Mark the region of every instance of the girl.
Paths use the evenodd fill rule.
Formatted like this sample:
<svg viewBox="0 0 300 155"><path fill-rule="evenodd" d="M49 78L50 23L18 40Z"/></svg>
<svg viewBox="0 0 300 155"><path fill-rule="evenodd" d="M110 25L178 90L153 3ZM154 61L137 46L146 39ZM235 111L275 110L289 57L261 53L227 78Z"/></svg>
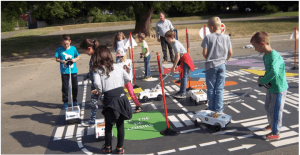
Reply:
<svg viewBox="0 0 300 155"><path fill-rule="evenodd" d="M84 76L84 80L89 79L92 81L91 88L91 90L96 90L95 86L94 85L93 75L92 68L92 62L95 49L100 45L96 38L93 40L89 39L85 39L81 42L80 47L84 53L90 56L91 56L89 64L89 71L85 77ZM96 115L98 107L98 104L97 104L99 96L97 93L91 93L91 108L92 106L91 113L91 119L86 123L90 124L94 124L95 123Z"/></svg>
<svg viewBox="0 0 300 155"><path fill-rule="evenodd" d="M131 59L127 59L127 56L122 47L118 49L119 52L120 53L115 56L119 59L119 63L116 64L120 65L123 69L124 68L127 73L128 73L131 79L131 82L128 82L125 86L128 91L129 94L136 106L135 112L138 113L142 111L142 108L139 106L141 105L138 100L135 94L134 93L132 83L133 79L132 66L132 61Z"/></svg>
<svg viewBox="0 0 300 155"><path fill-rule="evenodd" d="M127 41L127 40L123 32L119 32L117 33L116 33L114 38L113 47L116 52L116 54L118 54L118 50L119 48L123 48L126 53L125 44ZM116 62L119 62L119 60L120 59L116 58Z"/></svg>
<svg viewBox="0 0 300 155"><path fill-rule="evenodd" d="M125 92L123 88L125 84L131 80L127 72L123 68L116 64L113 64L113 59L110 51L107 47L103 46L98 46L94 52L93 62L92 69L94 72L93 76L95 85L98 93L100 94L104 94L103 109L102 113L105 117L105 143L103 147L103 153L112 153L111 138L112 140L112 126L116 123L118 134L117 136L118 140L116 150L116 154L123 154L124 152L123 146L124 136L124 120L131 119L132 115L132 109L129 102Z"/></svg>

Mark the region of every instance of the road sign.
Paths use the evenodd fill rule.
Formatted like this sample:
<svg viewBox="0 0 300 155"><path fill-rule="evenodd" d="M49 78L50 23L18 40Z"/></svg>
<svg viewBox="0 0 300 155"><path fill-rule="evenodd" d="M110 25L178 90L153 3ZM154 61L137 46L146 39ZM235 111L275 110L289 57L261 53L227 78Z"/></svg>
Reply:
<svg viewBox="0 0 300 155"><path fill-rule="evenodd" d="M202 39L204 39L205 35L204 32L204 28L202 28L199 30L199 34ZM206 35L209 35L211 33L208 27L206 27Z"/></svg>
<svg viewBox="0 0 300 155"><path fill-rule="evenodd" d="M224 34L226 29L225 24L223 23L221 23L221 33Z"/></svg>
<svg viewBox="0 0 300 155"><path fill-rule="evenodd" d="M173 29L173 30L175 33L175 39L178 40L178 30L177 29Z"/></svg>

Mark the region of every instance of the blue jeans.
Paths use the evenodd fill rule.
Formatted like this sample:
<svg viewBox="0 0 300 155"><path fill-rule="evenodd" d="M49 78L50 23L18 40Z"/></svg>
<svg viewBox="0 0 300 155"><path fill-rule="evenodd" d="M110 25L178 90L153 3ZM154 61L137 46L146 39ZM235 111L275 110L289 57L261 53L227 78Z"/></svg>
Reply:
<svg viewBox="0 0 300 155"><path fill-rule="evenodd" d="M186 93L187 81L188 76L188 72L190 68L189 67L186 63L182 62L180 63L184 63L184 70L183 77L181 79L180 91L178 91L182 94Z"/></svg>
<svg viewBox="0 0 300 155"><path fill-rule="evenodd" d="M145 78L151 76L150 67L150 63L151 55L150 54L146 57L144 57L144 61L145 73Z"/></svg>
<svg viewBox="0 0 300 155"><path fill-rule="evenodd" d="M207 92L207 96L209 101L208 106L209 110L216 111L222 108L223 108L223 92L225 81L225 75L226 65L224 64L221 65L214 68L209 68L211 69L206 70L206 78ZM223 109L218 112L222 113L223 111Z"/></svg>

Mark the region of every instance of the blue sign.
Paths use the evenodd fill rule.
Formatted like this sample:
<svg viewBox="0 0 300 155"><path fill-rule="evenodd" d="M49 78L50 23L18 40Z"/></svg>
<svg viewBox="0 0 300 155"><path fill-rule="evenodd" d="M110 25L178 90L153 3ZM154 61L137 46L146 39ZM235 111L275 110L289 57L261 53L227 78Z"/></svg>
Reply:
<svg viewBox="0 0 300 155"><path fill-rule="evenodd" d="M177 29L173 29L173 30L175 33L175 39L178 40L178 30Z"/></svg>

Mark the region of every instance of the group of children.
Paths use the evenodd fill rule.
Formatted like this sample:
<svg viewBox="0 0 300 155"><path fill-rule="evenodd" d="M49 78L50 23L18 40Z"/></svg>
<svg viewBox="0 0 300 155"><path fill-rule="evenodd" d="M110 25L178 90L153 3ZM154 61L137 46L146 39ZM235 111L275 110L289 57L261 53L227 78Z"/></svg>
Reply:
<svg viewBox="0 0 300 155"><path fill-rule="evenodd" d="M257 32L251 39L250 43L254 46L256 51L260 53L264 53L263 59L266 70L264 78L258 78L258 84L266 84L270 82L272 86L267 92L265 103L269 125L264 128L272 132L265 136L266 140L275 140L280 139L279 135L282 124L282 117L284 104L288 86L285 74L285 65L283 60L279 53L271 48L270 43L270 37L264 32ZM219 17L213 17L208 20L208 27L211 33L205 37L201 45L203 48L203 55L206 60L205 67L208 103L208 109L219 113L223 113L223 92L225 80L226 63L232 55L232 48L231 41L229 36L221 33L221 21ZM73 90L73 104L77 106L77 70L75 62L79 60L79 55L75 47L70 45L71 41L69 35L63 35L61 41L62 47L58 47L55 55L56 61L60 63L62 82L62 91L64 106L65 109L68 104L68 78L69 73L66 64L66 59L71 58L74 63L71 70ZM194 70L194 65L192 59L183 46L179 41L175 39L175 33L172 29L165 33L166 41L171 44L174 50L175 56L171 71L173 74L178 66L181 79L180 91L172 95L176 98L186 98L186 93L187 79L189 70ZM124 83L131 97L136 105L136 112L142 111L140 104L133 91L131 82L133 77L132 70L132 63L131 59L127 59L127 54L131 47L125 48L126 38L122 32L118 32L115 36L113 47L116 52L116 61L118 65L126 71L130 78L129 82ZM96 112L98 108L97 103L99 97L99 93L94 85L96 82L91 74L95 73L92 67L98 64L92 64L96 62L95 51L99 44L97 40L84 39L80 45L85 54L91 56L90 63L89 77L92 82L91 90L92 110L92 114L90 123L94 123L96 116ZM144 59L145 75L143 81L151 78L150 65L150 61L151 57L148 46L145 40L145 34L139 34L138 38L142 45L142 53L141 55Z"/></svg>

